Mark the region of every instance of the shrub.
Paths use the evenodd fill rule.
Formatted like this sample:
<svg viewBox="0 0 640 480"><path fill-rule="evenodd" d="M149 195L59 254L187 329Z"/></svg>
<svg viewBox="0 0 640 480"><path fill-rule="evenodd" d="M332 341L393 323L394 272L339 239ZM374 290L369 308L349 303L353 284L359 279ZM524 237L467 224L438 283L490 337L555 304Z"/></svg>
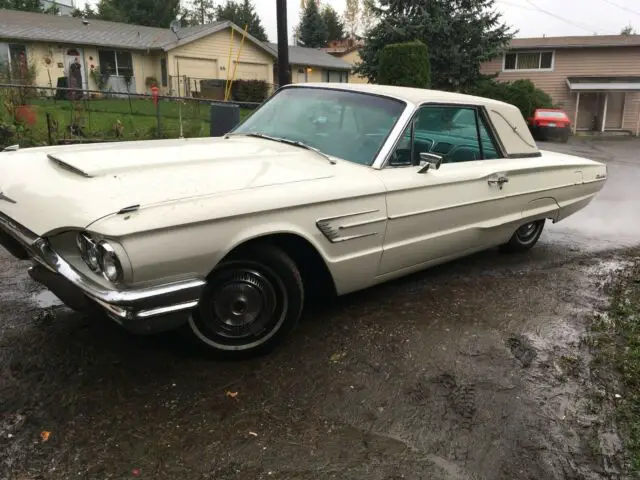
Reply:
<svg viewBox="0 0 640 480"><path fill-rule="evenodd" d="M530 80L518 80L511 82L499 82L492 79L487 79L471 90L468 93L509 103L519 108L522 114L526 118L532 116L536 108L553 108L553 102L550 96L542 90L537 88Z"/></svg>
<svg viewBox="0 0 640 480"><path fill-rule="evenodd" d="M427 46L423 43L418 41L403 43L391 44L384 47L380 55L378 80L379 84L423 88L429 88L430 84L430 64Z"/></svg>
<svg viewBox="0 0 640 480"><path fill-rule="evenodd" d="M158 80L153 76L147 76L145 80L145 86L150 89L151 88L154 86L158 86L159 84Z"/></svg>
<svg viewBox="0 0 640 480"><path fill-rule="evenodd" d="M233 100L240 102L254 102L259 103L264 101L267 97L269 93L269 85L267 82L260 80L237 80L232 84L232 88L231 92Z"/></svg>

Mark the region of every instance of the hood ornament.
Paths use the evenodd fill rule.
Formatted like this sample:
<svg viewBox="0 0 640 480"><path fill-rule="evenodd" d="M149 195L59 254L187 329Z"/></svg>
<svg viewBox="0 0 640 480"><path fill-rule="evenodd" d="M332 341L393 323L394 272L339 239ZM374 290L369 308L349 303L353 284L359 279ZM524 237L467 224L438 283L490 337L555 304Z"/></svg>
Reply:
<svg viewBox="0 0 640 480"><path fill-rule="evenodd" d="M2 201L3 200L13 204L16 204L17 202L10 198L4 195L2 191L0 191L0 201Z"/></svg>

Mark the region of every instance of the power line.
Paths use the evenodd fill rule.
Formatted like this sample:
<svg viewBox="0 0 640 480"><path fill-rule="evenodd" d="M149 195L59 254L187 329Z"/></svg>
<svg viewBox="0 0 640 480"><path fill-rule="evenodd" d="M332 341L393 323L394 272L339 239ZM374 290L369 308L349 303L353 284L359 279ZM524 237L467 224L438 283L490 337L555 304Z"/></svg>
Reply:
<svg viewBox="0 0 640 480"><path fill-rule="evenodd" d="M525 0L528 4L535 8L538 11L546 14L558 20L560 20L568 24L581 29L587 31L591 33L597 33L597 29L596 29L584 24L580 24L560 16L552 12L543 9L536 5L530 0Z"/></svg>
<svg viewBox="0 0 640 480"><path fill-rule="evenodd" d="M496 3L501 3L507 5L525 10L532 11L536 11L538 10L523 5L510 2L506 0L496 0Z"/></svg>
<svg viewBox="0 0 640 480"><path fill-rule="evenodd" d="M616 7L622 10L638 15L640 15L640 12L630 9L626 7L613 2L614 1L608 0L603 0L604 2L608 4Z"/></svg>

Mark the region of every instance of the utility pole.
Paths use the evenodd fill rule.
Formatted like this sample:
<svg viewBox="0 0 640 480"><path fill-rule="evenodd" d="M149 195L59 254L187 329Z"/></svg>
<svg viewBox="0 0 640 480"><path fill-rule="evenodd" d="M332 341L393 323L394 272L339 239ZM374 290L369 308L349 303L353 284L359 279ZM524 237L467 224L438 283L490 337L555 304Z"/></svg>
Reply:
<svg viewBox="0 0 640 480"><path fill-rule="evenodd" d="M277 6L278 55L278 82L280 87L291 83L290 67L289 63L288 46L287 17L286 0L276 0Z"/></svg>

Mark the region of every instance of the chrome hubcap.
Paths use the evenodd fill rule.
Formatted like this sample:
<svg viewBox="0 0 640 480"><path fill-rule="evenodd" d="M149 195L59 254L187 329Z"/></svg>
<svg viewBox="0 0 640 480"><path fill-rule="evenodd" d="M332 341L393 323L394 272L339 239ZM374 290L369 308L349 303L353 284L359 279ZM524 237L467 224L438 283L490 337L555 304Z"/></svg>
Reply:
<svg viewBox="0 0 640 480"><path fill-rule="evenodd" d="M241 338L257 334L268 326L272 319L278 304L278 295L273 285L267 277L254 269L242 268L219 273L215 280L215 289L209 304L209 327L218 335L233 338Z"/></svg>
<svg viewBox="0 0 640 480"><path fill-rule="evenodd" d="M526 242L534 238L537 232L538 227L538 223L529 223L519 228L516 232L516 234L521 241Z"/></svg>

